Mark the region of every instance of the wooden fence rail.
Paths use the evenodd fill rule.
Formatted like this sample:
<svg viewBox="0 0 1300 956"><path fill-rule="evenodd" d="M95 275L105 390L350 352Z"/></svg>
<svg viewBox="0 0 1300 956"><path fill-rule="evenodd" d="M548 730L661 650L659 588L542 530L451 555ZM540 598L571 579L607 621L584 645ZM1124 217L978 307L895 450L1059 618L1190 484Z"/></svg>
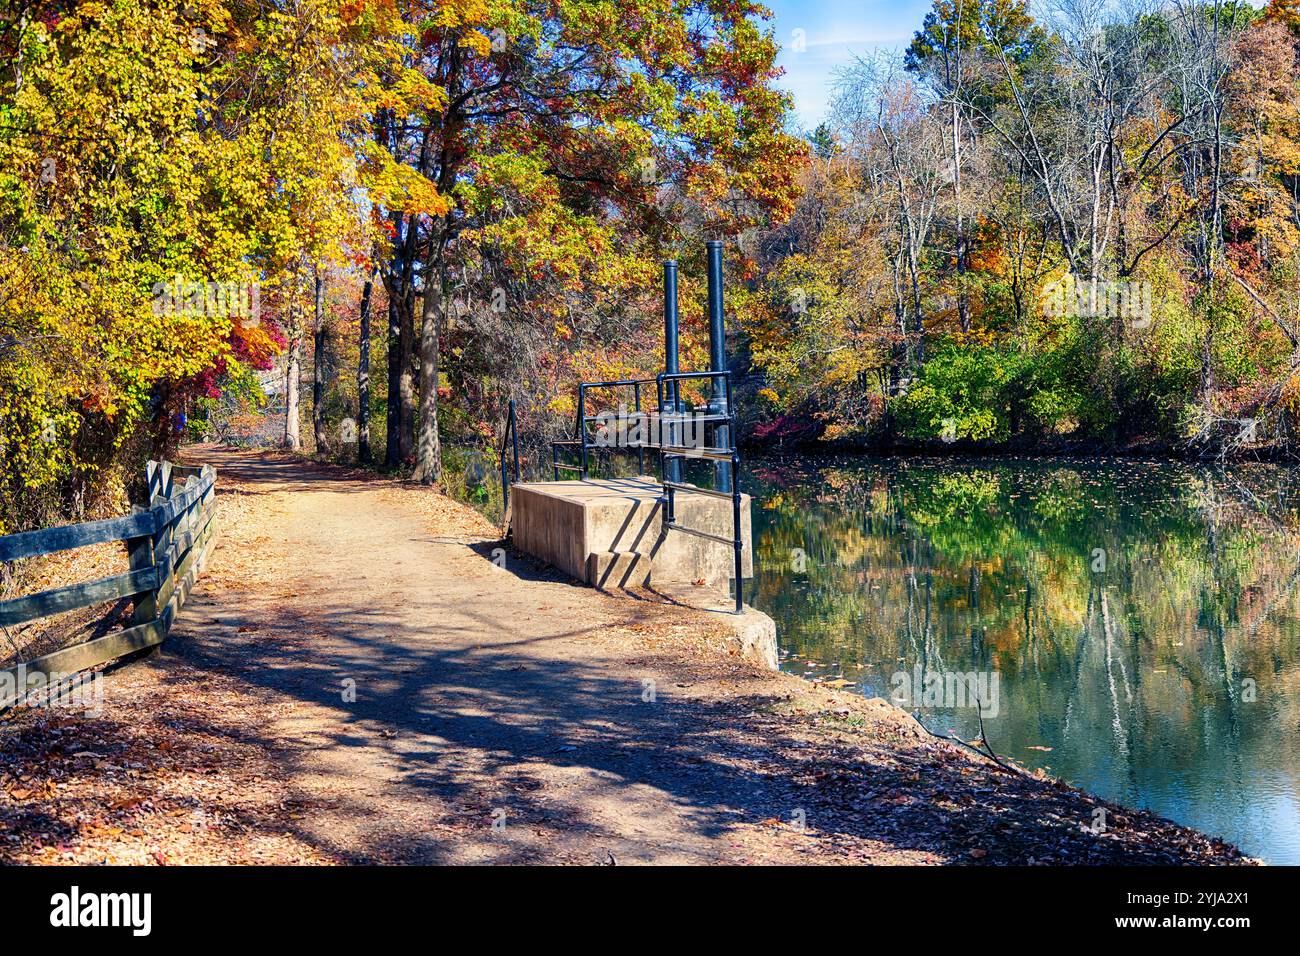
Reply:
<svg viewBox="0 0 1300 956"><path fill-rule="evenodd" d="M63 612L128 597L135 599L131 626L105 636L68 647L0 670L0 709L22 699L36 674L40 683L47 683L55 674L64 677L162 642L202 571L215 538L215 471L210 464L194 469L151 460L147 472L150 505L124 517L0 536L0 562L9 562L102 543L125 542L130 566L126 573L0 602L0 627L21 624Z"/></svg>

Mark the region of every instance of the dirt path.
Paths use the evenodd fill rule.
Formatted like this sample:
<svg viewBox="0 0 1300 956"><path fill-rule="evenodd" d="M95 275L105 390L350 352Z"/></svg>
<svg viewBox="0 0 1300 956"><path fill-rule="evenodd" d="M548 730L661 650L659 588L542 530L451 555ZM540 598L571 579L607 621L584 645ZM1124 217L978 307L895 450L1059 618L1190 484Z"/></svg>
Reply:
<svg viewBox="0 0 1300 956"><path fill-rule="evenodd" d="M0 727L0 859L39 862L845 862L1210 862L1236 858L1233 849L1152 817L1111 806L1107 833L1088 833L1098 802L1056 782L1011 776L951 745L932 740L892 707L757 669L729 654L710 616L635 598L606 596L547 575L515 553L493 563L494 530L474 513L430 492L271 455L203 447L190 453L218 468L222 537L208 569L162 652L109 673L104 714L92 719L56 710L19 712Z"/></svg>

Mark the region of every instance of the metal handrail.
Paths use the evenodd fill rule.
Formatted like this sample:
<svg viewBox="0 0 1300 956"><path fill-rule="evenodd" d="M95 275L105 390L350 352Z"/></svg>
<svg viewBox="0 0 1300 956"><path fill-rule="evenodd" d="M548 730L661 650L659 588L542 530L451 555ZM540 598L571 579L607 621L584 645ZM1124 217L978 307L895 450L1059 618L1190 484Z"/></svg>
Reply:
<svg viewBox="0 0 1300 956"><path fill-rule="evenodd" d="M732 496L730 492L725 492L704 488L686 483L674 482L663 482L664 488L671 488L678 491L694 493L726 500L730 500Z"/></svg>
<svg viewBox="0 0 1300 956"><path fill-rule="evenodd" d="M663 372L650 379L633 379L580 383L574 437L551 442L553 476L558 482L561 470L579 473L580 481L588 478L590 451L619 452L637 451L640 473L645 474L645 450L659 453L659 481L663 489L664 528L733 546L735 581L735 614L743 613L743 549L739 473L740 459L736 444L736 425L731 393L732 373L728 370L699 372ZM655 432L667 424L669 432L667 441L661 434L658 442L640 441L609 446L593 444L588 440L587 425L600 420L600 416L587 416L587 393L590 388L633 388L635 412L656 423ZM679 410L676 383L700 379L722 383L720 410L713 410L694 419L717 429L726 426L727 446L693 447L672 443L673 426L693 420ZM731 538L677 524L675 495L680 492L732 500L733 533ZM729 466L731 491L707 489L672 479L666 462L691 458L712 460ZM641 385L656 384L656 412L643 412L641 408ZM558 456L561 448L580 449L580 465L561 464ZM720 407L711 401L711 410ZM671 395L671 410L667 404Z"/></svg>
<svg viewBox="0 0 1300 956"><path fill-rule="evenodd" d="M733 449L686 446L657 446L661 452L662 458L677 460L697 459L727 462L733 453Z"/></svg>
<svg viewBox="0 0 1300 956"><path fill-rule="evenodd" d="M656 380L653 378L645 378L643 379L633 379L611 380L596 382L581 383L589 388L627 386L645 384L652 384Z"/></svg>
<svg viewBox="0 0 1300 956"><path fill-rule="evenodd" d="M645 474L645 449L659 453L659 480L663 488L664 530L677 530L726 544L728 538L676 524L675 494L696 493L732 500L735 571L735 610L738 615L743 609L741 502L735 416L731 394L732 374L726 367L723 291L723 241L714 239L706 242L710 372L679 372L678 264L671 259L664 262L664 371L651 379L627 379L580 383L573 440L552 442L553 476L558 482L561 469L578 472L582 481L588 477L590 449L637 451L640 473ZM632 387L637 415L641 417L641 387L654 381L657 400L654 413L644 417L653 427L655 442L624 440L611 446L589 444L587 426L601 416L587 416L587 389ZM695 448L682 444L681 426L689 420L682 416L679 382L702 379L710 383L707 413L695 419L707 432L711 425L714 447ZM693 457L713 460L716 489L702 489L681 481L681 460ZM560 448L577 448L580 452L580 466L560 464Z"/></svg>

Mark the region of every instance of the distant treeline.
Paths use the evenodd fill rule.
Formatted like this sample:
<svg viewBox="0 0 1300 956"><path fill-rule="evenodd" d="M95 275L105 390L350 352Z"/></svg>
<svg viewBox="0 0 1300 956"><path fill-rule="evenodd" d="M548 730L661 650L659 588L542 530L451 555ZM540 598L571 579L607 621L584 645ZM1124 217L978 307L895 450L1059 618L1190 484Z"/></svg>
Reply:
<svg viewBox="0 0 1300 956"><path fill-rule="evenodd" d="M1261 12L1242 2L1097 2L1060 0L1030 7L1019 0L938 0L904 53L861 61L842 73L830 120L811 137L815 154L795 216L761 239L763 307L748 315L751 362L766 383L759 394L762 439L811 436L897 446L931 443L1042 448L1142 446L1208 452L1295 444L1300 396L1300 97L1296 0L1275 1Z"/></svg>

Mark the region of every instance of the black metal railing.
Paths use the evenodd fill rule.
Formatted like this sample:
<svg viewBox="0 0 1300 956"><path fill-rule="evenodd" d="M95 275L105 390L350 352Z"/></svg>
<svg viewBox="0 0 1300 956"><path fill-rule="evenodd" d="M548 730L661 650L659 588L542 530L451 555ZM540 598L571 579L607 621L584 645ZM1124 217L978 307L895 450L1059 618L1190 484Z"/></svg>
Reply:
<svg viewBox="0 0 1300 956"><path fill-rule="evenodd" d="M639 475L646 475L646 451L658 452L658 480L663 489L664 529L677 531L733 547L735 579L735 614L743 611L743 576L742 505L739 476L740 469L730 370L697 372L664 372L651 379L625 379L580 384L574 438L552 442L553 478L559 481L561 471L575 473L578 480L588 480L593 454L637 452ZM676 501L677 494L695 494L731 500L733 532L730 537L678 524ZM619 431L612 441L593 441L588 426L607 422L606 415L587 415L589 390L632 389L633 409L630 417L620 414L615 418ZM681 480L680 463L692 459L712 460L716 465L716 474L725 477L723 489L705 488ZM706 411L684 411L680 398L680 382L703 379L715 386ZM655 385L657 402L653 414L642 409L643 386ZM576 454L577 464L560 462L561 453ZM704 444L687 443L686 435L705 437ZM640 432L641 438L629 441L627 431Z"/></svg>
<svg viewBox="0 0 1300 956"><path fill-rule="evenodd" d="M629 387L633 389L633 414L642 415L642 386L655 383L656 379L627 379L585 383L580 383L574 437L571 439L552 441L552 464L554 480L560 480L559 471L578 472L582 480L587 479L591 450L634 450L638 451L638 465L640 475L645 473L645 446L634 448L624 445L617 449L612 449L608 446L589 442L586 427L590 423L602 421L601 416L587 416L587 395L590 390ZM578 448L579 465L570 465L559 461L559 453L566 448Z"/></svg>
<svg viewBox="0 0 1300 956"><path fill-rule="evenodd" d="M508 405L508 416L505 430L503 436L500 457L500 465L503 500L503 513L506 517L507 528L509 526L509 497L511 482L507 476L507 449L512 443L513 449L513 481L518 482L520 478L520 460L515 401L511 399Z"/></svg>
<svg viewBox="0 0 1300 956"><path fill-rule="evenodd" d="M732 545L735 553L735 613L743 610L741 496L731 373L726 370L723 282L723 241L711 240L706 243L710 372L678 372L679 352L678 265L672 258L664 262L664 343L665 371L652 378L580 383L573 438L553 442L551 449L553 478L558 482L563 471L587 481L592 453L637 451L639 475L646 474L646 451L657 451L665 528ZM685 493L732 499L733 535L729 537L677 524L676 495ZM633 415L617 415L619 432L614 441L590 441L589 424L606 422L605 415L589 416L588 395L592 390L632 389ZM714 461L714 488L705 488L682 481L682 462L691 458ZM702 379L710 384L705 413L693 408L689 414L684 411L679 388L681 382ZM657 402L653 413L642 409L643 386L655 385ZM627 437L627 419L631 417L641 438L630 442ZM691 437L706 436L703 444L687 443L686 424L692 424ZM503 489L507 484L504 438L501 458ZM515 433L513 401L507 435ZM561 461L561 454L576 454L577 463ZM516 435L515 480L519 473ZM652 440L645 438L647 426Z"/></svg>

